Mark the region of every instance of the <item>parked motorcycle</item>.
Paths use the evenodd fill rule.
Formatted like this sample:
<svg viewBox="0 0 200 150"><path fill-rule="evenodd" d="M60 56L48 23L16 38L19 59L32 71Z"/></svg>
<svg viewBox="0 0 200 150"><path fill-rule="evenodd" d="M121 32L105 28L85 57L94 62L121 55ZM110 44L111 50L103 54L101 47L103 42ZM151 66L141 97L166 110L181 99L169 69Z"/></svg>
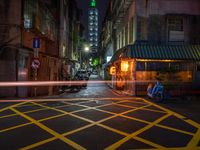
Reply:
<svg viewBox="0 0 200 150"><path fill-rule="evenodd" d="M72 81L77 81L70 86L71 91L73 91L78 90L78 91L82 88L84 87L85 89L87 86L86 80L87 81L83 76L81 76L78 72L74 77ZM86 81L84 83L81 81Z"/></svg>
<svg viewBox="0 0 200 150"><path fill-rule="evenodd" d="M159 82L157 82L154 86L153 88L153 84L149 84L147 89L147 93L148 97L152 99L156 102L162 102L163 101L165 97L164 86Z"/></svg>

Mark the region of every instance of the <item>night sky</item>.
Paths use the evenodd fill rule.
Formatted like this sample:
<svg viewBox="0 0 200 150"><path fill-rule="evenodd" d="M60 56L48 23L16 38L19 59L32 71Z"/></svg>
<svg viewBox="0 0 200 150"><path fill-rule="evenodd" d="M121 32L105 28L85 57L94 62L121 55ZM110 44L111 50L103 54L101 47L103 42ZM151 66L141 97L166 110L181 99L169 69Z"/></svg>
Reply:
<svg viewBox="0 0 200 150"><path fill-rule="evenodd" d="M87 16L90 2L92 0L76 0L77 3L79 8L82 9L83 13L83 16L81 17L81 21L83 24L85 28L86 31L87 29L87 24L88 20ZM96 0L97 2L97 8L99 12L100 16L99 14L99 29L101 29L102 22L104 18L106 10L108 6L108 0Z"/></svg>

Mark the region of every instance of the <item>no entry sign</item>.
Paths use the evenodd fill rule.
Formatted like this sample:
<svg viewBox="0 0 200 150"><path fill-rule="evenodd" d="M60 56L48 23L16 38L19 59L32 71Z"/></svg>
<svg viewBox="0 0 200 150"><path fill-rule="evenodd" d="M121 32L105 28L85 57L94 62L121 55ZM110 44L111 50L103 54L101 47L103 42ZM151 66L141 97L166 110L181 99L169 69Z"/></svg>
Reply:
<svg viewBox="0 0 200 150"><path fill-rule="evenodd" d="M31 67L34 69L38 69L40 67L40 63L39 59L35 58L34 58L31 64Z"/></svg>

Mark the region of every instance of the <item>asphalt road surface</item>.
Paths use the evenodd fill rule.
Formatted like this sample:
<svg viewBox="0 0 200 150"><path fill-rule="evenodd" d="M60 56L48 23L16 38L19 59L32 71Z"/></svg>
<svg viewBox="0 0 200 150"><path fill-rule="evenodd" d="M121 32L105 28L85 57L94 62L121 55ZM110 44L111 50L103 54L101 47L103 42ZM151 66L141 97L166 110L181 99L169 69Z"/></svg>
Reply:
<svg viewBox="0 0 200 150"><path fill-rule="evenodd" d="M88 85L87 89L82 89L81 91L71 93L67 91L59 96L55 96L44 99L28 100L12 103L0 102L0 150L30 150L68 150L75 149L80 150L84 149L93 150L108 150L149 149L153 149L196 150L200 149L200 124L190 118L166 108L165 106L161 106L143 98L135 97L130 97L119 94L109 88L105 85Z"/></svg>

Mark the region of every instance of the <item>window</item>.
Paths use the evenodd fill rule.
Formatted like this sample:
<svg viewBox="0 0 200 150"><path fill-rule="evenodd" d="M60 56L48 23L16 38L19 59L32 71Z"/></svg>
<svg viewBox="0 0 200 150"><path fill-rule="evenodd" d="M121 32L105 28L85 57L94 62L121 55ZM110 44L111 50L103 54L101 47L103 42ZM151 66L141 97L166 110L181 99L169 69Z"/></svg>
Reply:
<svg viewBox="0 0 200 150"><path fill-rule="evenodd" d="M168 30L171 31L183 31L183 18L181 17L169 17L168 20Z"/></svg>
<svg viewBox="0 0 200 150"><path fill-rule="evenodd" d="M169 17L167 21L168 25L168 40L171 42L180 42L184 41L184 31L183 22L183 18L181 17L177 17L173 16L175 17Z"/></svg>
<svg viewBox="0 0 200 150"><path fill-rule="evenodd" d="M147 65L147 71L160 71L167 70L169 65L168 63L156 62L148 62Z"/></svg>
<svg viewBox="0 0 200 150"><path fill-rule="evenodd" d="M139 71L145 71L145 62L137 62L136 66L136 70Z"/></svg>
<svg viewBox="0 0 200 150"><path fill-rule="evenodd" d="M176 71L180 71L181 67L179 63L171 63L170 65L170 69Z"/></svg>

